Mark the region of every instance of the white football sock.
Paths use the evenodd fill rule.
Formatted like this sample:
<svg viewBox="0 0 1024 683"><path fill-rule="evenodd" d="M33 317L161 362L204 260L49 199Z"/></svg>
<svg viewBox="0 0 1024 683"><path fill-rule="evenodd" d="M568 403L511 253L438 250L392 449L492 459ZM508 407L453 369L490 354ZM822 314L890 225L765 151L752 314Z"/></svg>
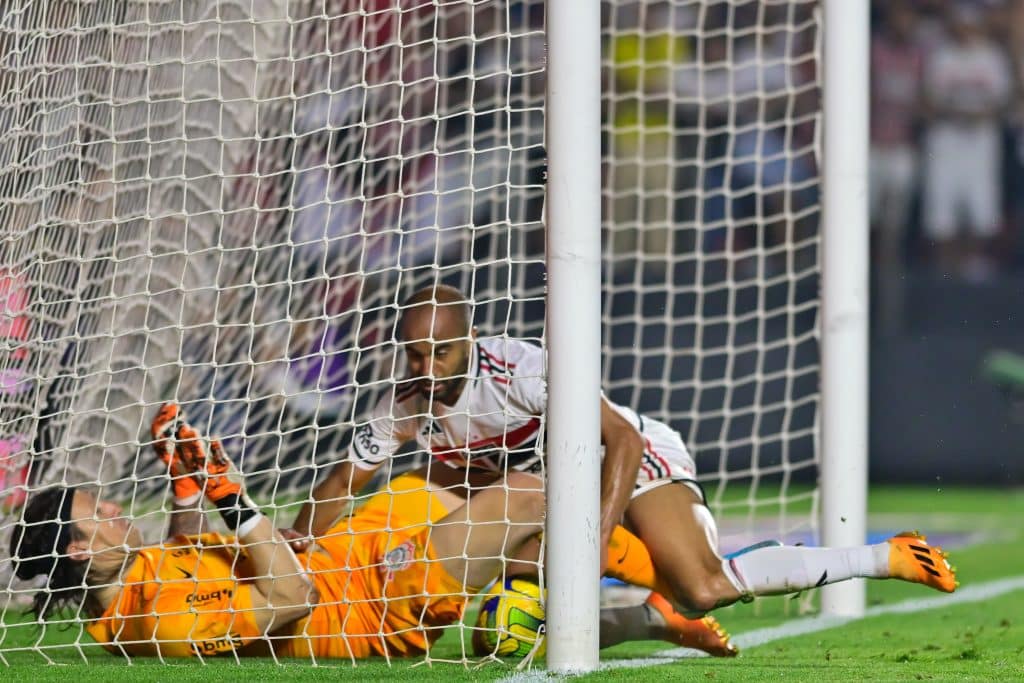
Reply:
<svg viewBox="0 0 1024 683"><path fill-rule="evenodd" d="M761 548L731 559L723 560L722 567L727 578L745 596L757 596L787 594L856 577L871 578L885 578L889 576L888 567L889 543L845 548L812 548L800 546L785 546Z"/></svg>

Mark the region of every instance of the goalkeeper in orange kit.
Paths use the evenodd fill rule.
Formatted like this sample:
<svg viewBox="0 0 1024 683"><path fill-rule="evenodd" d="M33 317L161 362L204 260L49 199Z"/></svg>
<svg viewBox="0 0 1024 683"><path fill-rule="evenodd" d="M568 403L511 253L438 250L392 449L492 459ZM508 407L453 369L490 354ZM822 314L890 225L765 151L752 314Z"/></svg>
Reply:
<svg viewBox="0 0 1024 683"><path fill-rule="evenodd" d="M220 654L334 657L402 656L424 653L442 633L441 627L458 621L469 599L501 573L506 560L543 529L544 498L539 479L527 473L510 473L503 487L490 487L438 519L424 523L423 511L408 505L391 505L393 493L382 493L320 535L303 552L295 552L247 496L218 440L206 441L184 419L177 404L165 404L152 424L153 446L172 479L175 501L168 541L147 545L119 505L102 501L83 488L56 487L33 493L11 538L11 555L18 578L49 577L47 587L36 594L32 609L41 620L64 606L78 606L88 632L111 652L135 656L211 656ZM612 640L660 638L681 643L676 613L669 613L669 622L616 631L616 609L601 613ZM203 498L217 509L232 535L211 534L201 504Z"/></svg>

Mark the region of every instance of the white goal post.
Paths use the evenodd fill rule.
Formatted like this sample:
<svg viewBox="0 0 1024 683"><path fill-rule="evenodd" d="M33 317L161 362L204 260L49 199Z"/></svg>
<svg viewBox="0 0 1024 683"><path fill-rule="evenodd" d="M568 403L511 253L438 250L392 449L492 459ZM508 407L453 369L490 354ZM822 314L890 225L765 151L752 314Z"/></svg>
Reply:
<svg viewBox="0 0 1024 683"><path fill-rule="evenodd" d="M370 423L373 407L408 376L395 324L407 296L439 282L461 289L481 338L523 339L547 352L548 405L535 449L546 453L547 547L536 569L546 590L548 665L561 673L597 667L599 440L597 393L678 429L693 455L726 552L768 536L790 542L848 545L864 542L866 523L867 234L866 199L868 2L853 0L10 0L0 13L0 662L74 661L109 656L79 627L91 617L81 608L58 612L39 632L22 611L43 584L15 579L7 543L31 496L50 486L88 484L124 504L125 511L157 544L172 502L164 467L152 456L148 425L161 402L177 400L201 432L220 437L237 461L252 497L283 526L331 468L346 457L353 431ZM470 644L478 601L465 584L452 595L467 611L421 659L476 663ZM433 459L426 449L408 446L381 470L359 503L378 491L398 499L390 483ZM825 591L823 610L844 616L863 610L863 585L848 581ZM73 636L51 637L70 624Z"/></svg>
<svg viewBox="0 0 1024 683"><path fill-rule="evenodd" d="M600 426L599 401L579 401L580 396L599 396L601 389L601 262L601 167L600 142L601 80L600 5L590 0L569 0L547 4L546 27L548 37L546 139L548 154L547 241L548 450L547 491L549 506L546 528L548 668L558 673L581 673L596 669L599 653L599 580Z"/></svg>
<svg viewBox="0 0 1024 683"><path fill-rule="evenodd" d="M838 547L861 545L867 538L868 404L869 247L868 196L870 3L866 0L826 0L824 4L824 113L822 295L822 537L825 544ZM825 587L822 597L822 613L840 616L862 616L866 600L863 579Z"/></svg>

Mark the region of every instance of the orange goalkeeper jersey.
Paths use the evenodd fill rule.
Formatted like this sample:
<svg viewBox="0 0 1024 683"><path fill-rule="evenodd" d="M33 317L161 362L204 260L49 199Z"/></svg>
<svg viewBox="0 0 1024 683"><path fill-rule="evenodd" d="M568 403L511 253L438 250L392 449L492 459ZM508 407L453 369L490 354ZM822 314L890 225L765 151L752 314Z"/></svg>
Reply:
<svg viewBox="0 0 1024 683"><path fill-rule="evenodd" d="M140 550L135 561L122 575L123 588L100 619L87 625L88 632L111 651L135 655L185 656L195 654L212 655L236 649L263 635L252 618L252 584L245 577L246 556L230 540L216 533L190 537L179 536L160 546Z"/></svg>
<svg viewBox="0 0 1024 683"><path fill-rule="evenodd" d="M435 559L423 513L404 516L394 501L371 501L356 514L341 521L308 552L296 555L319 590L320 600L309 617L275 630L269 637L278 655L359 658L376 655L402 656L422 653L442 632L439 627L455 622L461 615L467 596L462 583L449 575ZM89 633L111 651L135 655L189 656L226 653L256 654L253 648L244 648L264 637L252 618L252 575L246 554L235 545L233 539L215 533L192 537L178 537L160 546L143 549L122 577L124 588L100 618L86 626Z"/></svg>

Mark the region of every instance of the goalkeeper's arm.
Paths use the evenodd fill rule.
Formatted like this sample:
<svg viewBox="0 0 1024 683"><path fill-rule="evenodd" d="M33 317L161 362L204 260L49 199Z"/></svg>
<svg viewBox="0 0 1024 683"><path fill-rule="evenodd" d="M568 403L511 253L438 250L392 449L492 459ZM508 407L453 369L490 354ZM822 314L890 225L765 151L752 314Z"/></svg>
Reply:
<svg viewBox="0 0 1024 683"><path fill-rule="evenodd" d="M194 458L200 463L206 463L202 470L196 462L187 465L191 471L205 472L204 493L208 501L216 506L227 526L237 533L239 544L246 548L253 577L253 605L257 622L266 628L279 627L307 615L318 602L316 591L288 544L274 529L270 521L247 496L240 482L228 476L233 469L218 440L210 441L210 456ZM194 443L194 452L201 452L202 442L197 439L183 443L183 449ZM183 429L179 434L187 439Z"/></svg>
<svg viewBox="0 0 1024 683"><path fill-rule="evenodd" d="M270 521L247 496L241 482L231 476L233 468L218 440L209 442L209 451L198 433L185 422L180 421L176 431L173 467L191 477L206 500L216 506L227 526L237 534L239 544L245 547L253 580L252 589L253 618L260 627L266 630L279 627L306 616L318 602L316 590L289 546L275 531Z"/></svg>
<svg viewBox="0 0 1024 683"><path fill-rule="evenodd" d="M351 460L346 460L335 465L326 478L314 489L312 499L304 504L297 516L293 526L299 536L316 538L325 535L339 518L347 509L353 497L369 484L378 466L368 468L355 465Z"/></svg>

